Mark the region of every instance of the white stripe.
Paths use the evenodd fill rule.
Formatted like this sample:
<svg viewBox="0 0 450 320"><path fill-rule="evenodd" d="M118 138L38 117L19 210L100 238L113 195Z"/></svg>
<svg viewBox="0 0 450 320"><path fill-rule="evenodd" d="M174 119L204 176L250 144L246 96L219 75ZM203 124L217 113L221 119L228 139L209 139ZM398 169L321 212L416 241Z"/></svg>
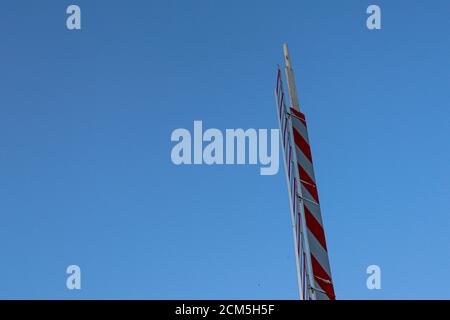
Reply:
<svg viewBox="0 0 450 320"><path fill-rule="evenodd" d="M299 119L297 117L291 116L292 122L293 127L296 129L309 145L309 140L308 135L307 128L303 122Z"/></svg>
<svg viewBox="0 0 450 320"><path fill-rule="evenodd" d="M318 205L309 201L303 201L304 204L311 213L321 226L322 226L321 209Z"/></svg>
<svg viewBox="0 0 450 320"><path fill-rule="evenodd" d="M320 291L314 290L316 296L316 300L330 300L326 293L322 292L323 290L317 281L315 279L314 283L314 287L319 290L322 290Z"/></svg>
<svg viewBox="0 0 450 320"><path fill-rule="evenodd" d="M326 272L331 279L331 274L328 256L328 254L316 238L312 232L308 229L308 234L309 246L311 254L314 256L321 266Z"/></svg>
<svg viewBox="0 0 450 320"><path fill-rule="evenodd" d="M312 201L314 203L312 204L316 203L316 200L314 198L309 192L303 185L303 183L301 183L301 193L302 197L306 199L305 203L308 202Z"/></svg>
<svg viewBox="0 0 450 320"><path fill-rule="evenodd" d="M308 175L314 182L315 184L315 177L313 165L306 156L296 144L297 160L304 170L306 171Z"/></svg>

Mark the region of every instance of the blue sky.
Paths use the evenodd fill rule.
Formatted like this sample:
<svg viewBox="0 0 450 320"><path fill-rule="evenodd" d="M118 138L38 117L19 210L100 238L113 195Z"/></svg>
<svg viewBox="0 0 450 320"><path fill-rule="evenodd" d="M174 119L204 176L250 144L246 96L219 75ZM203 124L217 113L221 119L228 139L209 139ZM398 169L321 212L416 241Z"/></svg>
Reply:
<svg viewBox="0 0 450 320"><path fill-rule="evenodd" d="M282 169L277 176L261 177L257 166L174 166L170 159L172 131L177 128L192 129L194 120L202 120L205 128L278 128L273 93L277 64L282 62L282 43L288 41L297 79L301 108L309 119L310 135L337 299L450 298L450 199L450 89L450 4L445 0L385 1L221 1L15 1L0 3L0 229L0 298L113 299L295 299L297 295L295 268L287 192ZM77 3L82 9L82 31L68 31L65 26L67 5ZM382 7L382 31L369 31L365 25L367 5L375 3ZM65 268L72 263L82 267L82 291L67 291ZM382 268L382 291L366 290L366 268L373 263Z"/></svg>

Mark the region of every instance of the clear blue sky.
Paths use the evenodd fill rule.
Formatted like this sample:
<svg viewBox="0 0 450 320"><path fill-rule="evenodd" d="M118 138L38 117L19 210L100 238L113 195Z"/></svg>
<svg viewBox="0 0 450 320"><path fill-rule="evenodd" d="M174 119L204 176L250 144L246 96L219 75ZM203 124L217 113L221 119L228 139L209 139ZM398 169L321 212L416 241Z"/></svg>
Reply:
<svg viewBox="0 0 450 320"><path fill-rule="evenodd" d="M201 120L208 128L277 128L273 91L277 63L282 63L282 43L288 41L296 73L302 108L309 120L310 134L337 298L450 298L450 18L450 3L445 0L349 1L221 1L14 1L0 3L0 298L130 298L191 299L204 298L293 299L297 297L296 280L288 200L283 169L277 176L261 177L257 166L174 166L170 160L171 132L177 128L192 128L194 120ZM367 5L374 3L382 6L382 31L370 32L365 26ZM82 291L73 293L65 288L67 265L76 264L82 268ZM82 8L82 31L66 30L66 7L74 2ZM382 268L382 291L366 290L366 267L375 263Z"/></svg>

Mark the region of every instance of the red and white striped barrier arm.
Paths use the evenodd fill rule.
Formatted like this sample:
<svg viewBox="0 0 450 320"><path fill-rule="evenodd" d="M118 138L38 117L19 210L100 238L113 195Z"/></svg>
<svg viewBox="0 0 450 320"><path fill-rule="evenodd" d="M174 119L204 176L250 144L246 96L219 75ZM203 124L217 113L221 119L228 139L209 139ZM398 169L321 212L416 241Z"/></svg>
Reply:
<svg viewBox="0 0 450 320"><path fill-rule="evenodd" d="M300 298L304 300L311 299L310 292L310 284L308 266L306 259L306 248L304 244L303 227L301 211L301 199L298 198L298 183L299 179L296 167L296 162L293 150L293 142L291 131L292 125L290 116L286 106L286 101L280 69L278 69L278 73L275 94L277 106L277 112L280 130L281 134L280 139L282 143L283 157L286 171L286 175L289 195L294 240L297 271Z"/></svg>
<svg viewBox="0 0 450 320"><path fill-rule="evenodd" d="M310 256L311 272L313 279L313 292L317 300L334 300L335 296L334 287L332 281L330 266L327 247L321 213L320 204L314 171L312 158L305 115L290 107L291 122L295 145L298 174L300 181L300 188L298 196L302 202L307 235L307 239Z"/></svg>

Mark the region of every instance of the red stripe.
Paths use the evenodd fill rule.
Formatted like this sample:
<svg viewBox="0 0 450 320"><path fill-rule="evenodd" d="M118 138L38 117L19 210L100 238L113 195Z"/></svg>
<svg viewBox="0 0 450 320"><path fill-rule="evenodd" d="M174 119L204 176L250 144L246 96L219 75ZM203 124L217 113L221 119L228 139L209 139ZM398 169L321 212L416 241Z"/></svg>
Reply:
<svg viewBox="0 0 450 320"><path fill-rule="evenodd" d="M301 180L313 185L316 185L315 181L313 180L303 168L300 164L298 164L299 174Z"/></svg>
<svg viewBox="0 0 450 320"><path fill-rule="evenodd" d="M282 92L282 93L279 109L279 114L281 120L282 111L282 109L284 98L284 92Z"/></svg>
<svg viewBox="0 0 450 320"><path fill-rule="evenodd" d="M292 150L293 149L289 148L288 164L288 175L290 181L291 173L291 160Z"/></svg>
<svg viewBox="0 0 450 320"><path fill-rule="evenodd" d="M309 192L317 203L319 203L319 199L316 184L314 180L312 180L300 164L298 166L300 178L304 183L302 183L302 187L303 185Z"/></svg>
<svg viewBox="0 0 450 320"><path fill-rule="evenodd" d="M296 180L295 178L293 179L294 187L293 206L294 206L293 209L294 214L296 211L296 207L297 191L297 187Z"/></svg>
<svg viewBox="0 0 450 320"><path fill-rule="evenodd" d="M298 254L300 254L300 228L301 220L300 220L301 218L299 213L296 215L298 216L297 219L297 244Z"/></svg>
<svg viewBox="0 0 450 320"><path fill-rule="evenodd" d="M285 146L286 144L286 140L285 142L286 138L286 133L288 125L287 120L287 119L283 122L285 122L283 136L283 142Z"/></svg>
<svg viewBox="0 0 450 320"><path fill-rule="evenodd" d="M305 299L306 291L306 287L307 283L306 278L306 256L304 250L303 253L303 295Z"/></svg>
<svg viewBox="0 0 450 320"><path fill-rule="evenodd" d="M297 236L298 248L298 252L300 255L301 236L300 238L301 222L301 218L300 211L298 211L297 214L297 227L296 225L297 231Z"/></svg>
<svg viewBox="0 0 450 320"><path fill-rule="evenodd" d="M318 241L324 249L327 252L327 248L325 236L323 227L317 220L307 207L305 204L303 207L304 208L306 225L307 227Z"/></svg>
<svg viewBox="0 0 450 320"><path fill-rule="evenodd" d="M303 123L304 122L306 125L305 121L306 121L305 115L302 113L293 108L290 108L291 112L297 117L301 119Z"/></svg>
<svg viewBox="0 0 450 320"><path fill-rule="evenodd" d="M330 275L328 275L326 271L325 271L317 260L312 254L311 256L311 261L313 272L314 278L321 288L326 294L330 300L334 300L336 299L334 291L333 284L326 281L331 281Z"/></svg>
<svg viewBox="0 0 450 320"><path fill-rule="evenodd" d="M300 149L311 163L312 163L312 156L310 147L308 143L301 135L296 129L294 126L293 131L294 135L294 139L295 143Z"/></svg>
<svg viewBox="0 0 450 320"><path fill-rule="evenodd" d="M276 87L276 91L278 94L280 80L281 76L281 71L282 70L278 69L277 78Z"/></svg>
<svg viewBox="0 0 450 320"><path fill-rule="evenodd" d="M313 198L318 204L320 203L319 200L317 189L315 185L308 184L306 183L302 183L302 186L310 193Z"/></svg>

